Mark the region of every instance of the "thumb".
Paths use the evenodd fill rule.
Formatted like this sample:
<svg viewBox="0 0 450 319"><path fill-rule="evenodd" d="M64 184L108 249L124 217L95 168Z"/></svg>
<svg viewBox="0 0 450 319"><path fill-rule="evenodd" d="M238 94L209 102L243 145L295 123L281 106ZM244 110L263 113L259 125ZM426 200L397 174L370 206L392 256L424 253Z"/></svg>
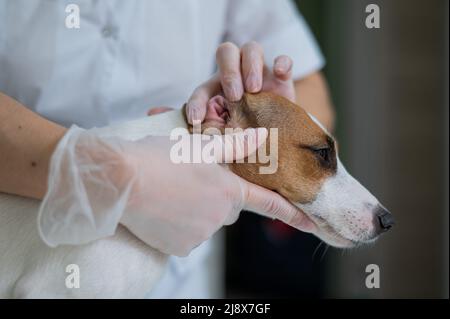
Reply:
<svg viewBox="0 0 450 319"><path fill-rule="evenodd" d="M244 202L244 209L257 213L264 216L279 220L299 230L310 233L316 231L316 225L307 217L305 213L286 200L284 197L274 192L260 186L250 183L239 177L240 185L243 192Z"/></svg>
<svg viewBox="0 0 450 319"><path fill-rule="evenodd" d="M227 163L235 161L242 160L256 152L261 145L263 145L267 138L268 134L268 130L265 128L248 128L248 129L231 134L215 135L214 138L215 149L219 149L223 151L215 153L215 156L218 163Z"/></svg>
<svg viewBox="0 0 450 319"><path fill-rule="evenodd" d="M213 77L195 89L191 96L186 104L186 117L189 124L193 124L197 120L203 122L206 114L207 106L208 101L220 91L220 80L218 74L215 74Z"/></svg>

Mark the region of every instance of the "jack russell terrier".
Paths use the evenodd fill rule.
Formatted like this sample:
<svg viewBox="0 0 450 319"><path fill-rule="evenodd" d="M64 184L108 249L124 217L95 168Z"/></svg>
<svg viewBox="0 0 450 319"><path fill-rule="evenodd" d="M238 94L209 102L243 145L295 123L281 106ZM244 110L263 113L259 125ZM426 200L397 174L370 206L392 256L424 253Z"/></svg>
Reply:
<svg viewBox="0 0 450 319"><path fill-rule="evenodd" d="M262 163L233 163L227 164L233 172L249 181L277 192L301 209L317 226L317 236L330 245L344 248L372 242L382 233L393 226L393 216L381 205L377 199L347 172L337 156L337 145L332 136L311 116L301 108L284 98L269 93L247 94L238 102L228 102L222 97L215 97L210 101L203 128L213 127L221 129L228 127L238 128L261 127L272 128L278 128L278 168L274 174L257 174ZM0 193L0 298L141 298L160 277L169 257L144 244L120 224L115 235L85 245L50 248L41 240L36 223L39 201ZM137 140L148 135L168 136L174 128L187 126L183 110L176 110L113 126L96 129L99 136L117 136L130 140ZM80 289L67 289L65 281L67 276L66 267L75 263L82 271Z"/></svg>

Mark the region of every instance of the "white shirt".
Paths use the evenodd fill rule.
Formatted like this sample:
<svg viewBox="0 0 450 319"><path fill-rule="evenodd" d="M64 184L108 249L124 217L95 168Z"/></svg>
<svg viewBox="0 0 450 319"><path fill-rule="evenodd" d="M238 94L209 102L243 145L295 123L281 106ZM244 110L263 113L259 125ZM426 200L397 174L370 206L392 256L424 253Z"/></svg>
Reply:
<svg viewBox="0 0 450 319"><path fill-rule="evenodd" d="M267 65L272 65L273 59L280 54L288 54L294 61L293 78L300 78L321 68L325 62L304 20L289 0L154 0L0 0L0 91L14 98L44 117L68 127L73 124L86 128L101 126L145 116L150 106L162 106L181 107L196 86L210 77L215 68L215 51L219 44L230 40L239 46L252 39L263 45ZM202 262L208 254L208 243L197 248L188 258L171 258L171 264L160 284L150 295L154 297L208 297L207 291L190 289L189 274L196 268L198 274ZM78 5L80 10L80 28L67 28L65 22L67 15L66 6L72 3Z"/></svg>

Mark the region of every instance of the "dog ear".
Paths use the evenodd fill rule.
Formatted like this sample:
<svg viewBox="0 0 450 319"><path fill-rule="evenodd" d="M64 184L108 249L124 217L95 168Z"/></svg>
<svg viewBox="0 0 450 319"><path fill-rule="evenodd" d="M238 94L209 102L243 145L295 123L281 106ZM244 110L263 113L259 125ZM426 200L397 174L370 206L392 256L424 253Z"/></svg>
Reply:
<svg viewBox="0 0 450 319"><path fill-rule="evenodd" d="M237 104L233 109L237 114L233 114L233 118L240 119L240 122L246 122L247 127L264 127L268 125L273 124L273 118L278 112L278 108L276 104L276 100L272 94L266 93L250 94L252 93L245 93L242 99Z"/></svg>
<svg viewBox="0 0 450 319"><path fill-rule="evenodd" d="M200 125L200 130L202 134L210 134L213 132L224 134L224 130L226 125L228 114L224 114L224 104L220 101L216 101L218 97L213 97L207 104L207 109L204 120ZM188 124L186 112L186 102L183 106L183 113L185 120L188 125L189 134L198 133L198 128L194 128L193 124ZM207 130L207 129L214 128L218 130Z"/></svg>
<svg viewBox="0 0 450 319"><path fill-rule="evenodd" d="M301 110L300 112L306 112L295 104L285 98L269 92L261 92L256 94L245 93L242 100L240 102L240 108L250 127L264 127L268 128L275 127L282 129L291 126L292 122L296 118L295 114ZM305 116L306 120L310 121L309 116Z"/></svg>
<svg viewBox="0 0 450 319"><path fill-rule="evenodd" d="M207 103L206 108L206 112L204 120L201 124L200 131L204 134L224 134L225 128L230 127L229 123L230 119L230 107L233 103L228 102L224 97L220 95L216 95L210 99ZM189 125L189 129L190 133L195 132L199 132L199 128L195 128L191 125Z"/></svg>
<svg viewBox="0 0 450 319"><path fill-rule="evenodd" d="M208 101L206 113L204 120L201 124L201 133L210 128L216 129L215 132L220 132L224 135L225 128L240 128L245 129L251 127L259 127L258 120L264 113L271 115L271 112L267 110L267 106L273 104L268 96L259 97L260 94L244 94L241 100L232 103L222 96L220 95L215 96ZM188 128L191 134L195 131L192 125L188 125ZM183 107L183 113L186 118L185 104ZM205 134L210 134L209 129Z"/></svg>

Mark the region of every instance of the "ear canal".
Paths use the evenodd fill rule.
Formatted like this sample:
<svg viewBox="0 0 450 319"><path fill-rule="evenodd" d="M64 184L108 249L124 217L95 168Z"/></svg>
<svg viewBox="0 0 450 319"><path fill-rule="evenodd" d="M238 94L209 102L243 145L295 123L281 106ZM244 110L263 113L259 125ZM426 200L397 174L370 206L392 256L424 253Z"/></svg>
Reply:
<svg viewBox="0 0 450 319"><path fill-rule="evenodd" d="M201 124L201 132L204 134L219 134L224 134L224 130L226 126L229 116L226 103L228 103L223 96L217 95L210 99L207 103L206 108L206 112L204 120ZM193 131L192 125L189 125L189 130L191 134ZM213 128L216 130L211 130Z"/></svg>

